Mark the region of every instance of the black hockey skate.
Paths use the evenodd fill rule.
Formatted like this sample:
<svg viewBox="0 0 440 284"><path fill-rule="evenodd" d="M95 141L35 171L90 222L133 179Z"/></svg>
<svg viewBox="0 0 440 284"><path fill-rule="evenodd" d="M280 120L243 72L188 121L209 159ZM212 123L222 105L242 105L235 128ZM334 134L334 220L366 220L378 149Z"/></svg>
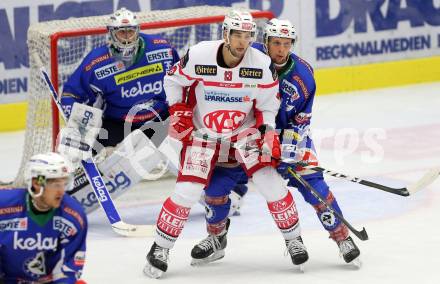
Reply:
<svg viewBox="0 0 440 284"><path fill-rule="evenodd" d="M154 243L151 248L147 256L147 263L143 269L144 274L152 278L160 278L164 272L166 272L168 265L169 253L169 249L161 247L155 243Z"/></svg>
<svg viewBox="0 0 440 284"><path fill-rule="evenodd" d="M359 258L360 252L359 248L356 245L351 237L349 236L344 240L337 243L338 246L341 254L343 258L346 263L352 263L356 266L360 267L361 263Z"/></svg>
<svg viewBox="0 0 440 284"><path fill-rule="evenodd" d="M227 234L230 223L230 219L227 219L225 231L221 234L217 236L211 234L206 238L193 247L191 252L192 260L191 265L195 266L200 265L206 264L223 258L225 254L224 250L227 245Z"/></svg>
<svg viewBox="0 0 440 284"><path fill-rule="evenodd" d="M285 240L286 244L287 250L291 257L291 259L294 265L301 265L307 261L308 259L308 254L305 246L302 240L301 236L291 240ZM302 267L299 268L302 270Z"/></svg>

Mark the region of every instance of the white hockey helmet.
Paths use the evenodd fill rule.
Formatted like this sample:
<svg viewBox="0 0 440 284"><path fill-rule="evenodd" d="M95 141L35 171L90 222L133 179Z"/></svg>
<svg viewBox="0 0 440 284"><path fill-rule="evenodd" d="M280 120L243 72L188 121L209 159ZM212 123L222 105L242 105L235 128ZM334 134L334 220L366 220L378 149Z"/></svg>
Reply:
<svg viewBox="0 0 440 284"><path fill-rule="evenodd" d="M288 20L280 20L276 18L273 18L265 25L263 34L264 44L267 45L269 38L269 37L273 37L286 38L292 39L292 50L297 40L297 33L295 28L292 23Z"/></svg>
<svg viewBox="0 0 440 284"><path fill-rule="evenodd" d="M121 60L128 61L135 57L138 48L139 38L139 32L140 28L137 19L136 15L124 7L114 12L114 14L110 16L110 19L107 25L109 43L111 48L113 48L116 53L121 56ZM125 40L118 38L116 34L121 30L125 31L131 36Z"/></svg>
<svg viewBox="0 0 440 284"><path fill-rule="evenodd" d="M244 31L251 33L252 41L256 41L256 36L257 28L252 16L248 11L240 10L230 10L225 16L222 27L223 31L226 31L226 37L228 40L231 30Z"/></svg>
<svg viewBox="0 0 440 284"><path fill-rule="evenodd" d="M47 152L49 153L37 154L32 156L26 165L24 175L25 181L27 185L28 190L32 197L37 197L42 195L44 189L36 196L32 190L32 179L36 178L41 186L44 187L48 179L61 178L71 178L72 170L68 161L64 157L57 153L53 152Z"/></svg>

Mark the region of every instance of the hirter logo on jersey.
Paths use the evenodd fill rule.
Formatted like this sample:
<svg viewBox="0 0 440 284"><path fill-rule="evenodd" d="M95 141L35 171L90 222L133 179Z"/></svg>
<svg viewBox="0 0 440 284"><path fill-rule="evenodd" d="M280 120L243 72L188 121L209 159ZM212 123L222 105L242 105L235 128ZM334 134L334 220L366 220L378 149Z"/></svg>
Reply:
<svg viewBox="0 0 440 284"><path fill-rule="evenodd" d="M217 66L213 65L195 65L195 73L198 75L202 75L213 76L217 75Z"/></svg>
<svg viewBox="0 0 440 284"><path fill-rule="evenodd" d="M246 117L246 113L240 111L220 110L214 112L208 113L204 118L204 122L205 126L219 133L226 133L231 132L235 130L239 127Z"/></svg>
<svg viewBox="0 0 440 284"><path fill-rule="evenodd" d="M241 67L239 71L239 77L245 78L249 78L260 79L263 77L263 70L258 68L249 68Z"/></svg>

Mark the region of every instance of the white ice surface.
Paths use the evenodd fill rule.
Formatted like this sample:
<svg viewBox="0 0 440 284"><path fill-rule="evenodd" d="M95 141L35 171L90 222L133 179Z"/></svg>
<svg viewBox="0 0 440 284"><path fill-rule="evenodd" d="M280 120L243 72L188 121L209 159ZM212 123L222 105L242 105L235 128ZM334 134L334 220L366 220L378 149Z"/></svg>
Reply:
<svg viewBox="0 0 440 284"><path fill-rule="evenodd" d="M83 277L89 283L151 283L157 281L165 283L327 283L366 283L440 283L439 257L440 253L440 179L422 191L409 197L402 197L334 178L326 178L346 217L357 229L366 228L370 239L364 242L355 239L361 250L362 268L358 270L344 263L338 254L337 248L322 228L312 208L306 204L296 190L292 189L300 215L304 241L308 249L310 258L305 267L305 273L301 273L292 265L289 257L284 255L285 247L281 236L268 213L264 199L251 188L240 216L232 218L225 259L203 267L190 267L190 251L193 245L206 236L202 206L196 205L192 210L190 219L170 255L171 259L168 271L160 281L143 277L142 270L147 252L154 238L125 238L115 235L110 228L104 215L100 210L89 215L89 228L87 259ZM316 96L312 124L322 166L345 173L393 186L404 186L417 180L430 168L440 165L440 83L433 83L365 92L359 92L353 95ZM144 224L154 223L162 202L172 190L174 182L171 178L163 181L144 183L116 201L125 222ZM23 141L23 132L0 134L0 157L2 162L0 180L9 180L14 177L19 165ZM366 141L368 134L373 134L373 143ZM370 153L383 154L372 158Z"/></svg>

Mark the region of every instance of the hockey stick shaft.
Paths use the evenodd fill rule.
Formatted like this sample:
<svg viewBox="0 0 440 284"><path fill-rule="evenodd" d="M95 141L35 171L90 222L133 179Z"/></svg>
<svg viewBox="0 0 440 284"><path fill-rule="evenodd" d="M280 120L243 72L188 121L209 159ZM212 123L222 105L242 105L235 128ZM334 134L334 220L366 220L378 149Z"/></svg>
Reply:
<svg viewBox="0 0 440 284"><path fill-rule="evenodd" d="M338 178L339 178L366 186L374 188L390 193L402 196L409 196L410 192L405 188L394 188L390 187L380 184L376 183L356 177L349 176L345 174L326 169L321 167L311 166L305 166L304 169L308 169L312 170L316 172L321 172L328 175Z"/></svg>
<svg viewBox="0 0 440 284"><path fill-rule="evenodd" d="M318 199L318 201L322 204L334 215L352 231L354 235L356 235L359 239L364 241L368 239L368 235L364 227L361 231L355 229L344 217L329 204L327 202L323 196L314 188L300 175L296 173L293 169L289 167L288 169L288 173L312 193L313 196Z"/></svg>
<svg viewBox="0 0 440 284"><path fill-rule="evenodd" d="M440 168L435 168L431 169L421 178L416 182L406 187L398 188L391 187L370 181L357 177L352 176L342 173L320 167L309 165L305 165L301 163L287 159L282 159L282 161L291 164L292 167L299 166L305 169L311 170L317 172L321 172L325 174L369 187L375 188L386 192L406 197L422 189L427 186L435 180L440 174ZM208 137L205 135L201 135L195 134L194 136L201 139L218 143L230 143L231 147L244 150L251 151L256 151L262 153L261 150L244 145L240 145L236 143L225 140L221 138L216 138L216 139Z"/></svg>
<svg viewBox="0 0 440 284"><path fill-rule="evenodd" d="M361 240L368 240L368 235L364 227L361 231L356 230L344 217L329 204L326 202L324 197L315 189L302 177L298 174L290 167L286 170L288 170L289 174L311 192L314 197L318 199L318 201L322 204L334 215L338 218ZM236 143L227 141L233 148L238 149L244 149L250 151L257 151L261 153L261 150L249 147L244 147ZM214 142L219 143L227 143L222 138L213 139L206 136L207 135L199 136L198 134L194 134L195 137Z"/></svg>
<svg viewBox="0 0 440 284"><path fill-rule="evenodd" d="M83 168L88 180L92 187L99 203L103 209L114 231L119 234L126 236L150 236L154 230L154 226L148 225L133 225L124 223L121 218L116 208L103 179L92 159L91 158L81 161ZM44 67L41 67L40 70L43 78L50 91L51 96L63 118L67 122L66 116L63 110L57 93Z"/></svg>
<svg viewBox="0 0 440 284"><path fill-rule="evenodd" d="M406 187L398 188L391 187L370 181L357 177L351 176L321 167L314 166L308 165L305 166L300 163L293 162L291 166L300 166L304 169L308 169L312 170L316 172L321 172L328 175L346 180L352 182L360 184L365 186L374 188L390 193L406 197L417 192L426 187L434 181L440 174L440 168L432 168L427 172L417 181L410 185ZM289 163L291 162L285 161Z"/></svg>

